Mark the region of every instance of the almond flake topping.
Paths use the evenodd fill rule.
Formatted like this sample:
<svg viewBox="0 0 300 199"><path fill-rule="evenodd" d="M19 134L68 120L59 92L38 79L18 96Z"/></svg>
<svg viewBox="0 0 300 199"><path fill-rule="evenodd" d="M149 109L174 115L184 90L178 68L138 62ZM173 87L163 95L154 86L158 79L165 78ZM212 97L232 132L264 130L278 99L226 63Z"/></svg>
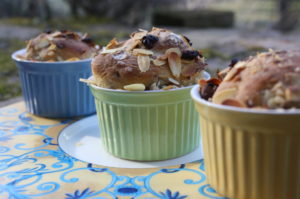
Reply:
<svg viewBox="0 0 300 199"><path fill-rule="evenodd" d="M235 88L228 88L228 89L220 91L221 92L216 92L213 97L212 100L212 102L218 104L222 104L222 102L228 99L231 99L235 97L237 92L237 89Z"/></svg>
<svg viewBox="0 0 300 199"><path fill-rule="evenodd" d="M103 51L102 49L101 54L108 54L118 52L123 50L125 48L123 47L118 47L120 48L109 49L103 48Z"/></svg>
<svg viewBox="0 0 300 199"><path fill-rule="evenodd" d="M107 44L106 49L111 49L116 48L119 44L119 42L115 39L117 38L114 38Z"/></svg>
<svg viewBox="0 0 300 199"><path fill-rule="evenodd" d="M51 35L53 37L57 37L61 35L61 32L57 32L59 31L56 32Z"/></svg>
<svg viewBox="0 0 300 199"><path fill-rule="evenodd" d="M166 51L167 58L168 56L168 61L170 69L173 75L178 78L180 77L182 67L181 62L181 52L179 48L171 48Z"/></svg>
<svg viewBox="0 0 300 199"><path fill-rule="evenodd" d="M144 91L146 87L145 86L144 84L140 84L136 83L138 84L134 84L126 85L125 84L124 89L130 91Z"/></svg>
<svg viewBox="0 0 300 199"><path fill-rule="evenodd" d="M143 49L134 49L133 51L133 55L153 55L153 52L149 50Z"/></svg>
<svg viewBox="0 0 300 199"><path fill-rule="evenodd" d="M95 83L97 82L92 79L88 79L80 78L79 81L84 83L98 85Z"/></svg>
<svg viewBox="0 0 300 199"><path fill-rule="evenodd" d="M176 80L172 78L168 78L169 81L177 85L180 85L180 83Z"/></svg>
<svg viewBox="0 0 300 199"><path fill-rule="evenodd" d="M126 49L128 51L130 51L138 46L141 42L140 40L134 40L134 41L130 43Z"/></svg>
<svg viewBox="0 0 300 199"><path fill-rule="evenodd" d="M55 50L56 49L56 45L55 44L51 44L48 48L48 50Z"/></svg>
<svg viewBox="0 0 300 199"><path fill-rule="evenodd" d="M44 39L42 40L37 44L37 48L40 49L45 47L49 45L50 44L48 40Z"/></svg>
<svg viewBox="0 0 300 199"><path fill-rule="evenodd" d="M139 68L141 72L145 72L149 70L150 66L150 60L149 56L145 55L138 55L137 60Z"/></svg>
<svg viewBox="0 0 300 199"><path fill-rule="evenodd" d="M137 32L131 35L132 38L136 40L139 40L143 38L147 33L147 31L143 30L145 31Z"/></svg>
<svg viewBox="0 0 300 199"><path fill-rule="evenodd" d="M80 59L76 57L73 57L66 60L67 61L76 61L80 60Z"/></svg>
<svg viewBox="0 0 300 199"><path fill-rule="evenodd" d="M158 59L154 59L156 60L152 60L153 64L156 66L161 66L166 64L166 61Z"/></svg>

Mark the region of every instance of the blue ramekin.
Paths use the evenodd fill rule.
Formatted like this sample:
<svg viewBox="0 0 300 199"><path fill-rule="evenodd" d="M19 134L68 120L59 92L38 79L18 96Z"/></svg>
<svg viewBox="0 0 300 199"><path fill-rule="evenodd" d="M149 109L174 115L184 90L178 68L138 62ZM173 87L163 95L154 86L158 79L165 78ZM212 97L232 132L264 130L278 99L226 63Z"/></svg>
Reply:
<svg viewBox="0 0 300 199"><path fill-rule="evenodd" d="M27 111L38 116L56 118L65 118L88 115L94 113L95 113L95 106L93 97L87 85L79 81L80 78L88 78L91 74L91 59L67 62L36 62L19 59L17 55L23 55L25 52L25 48L12 54L12 59L16 62L19 72L22 89Z"/></svg>

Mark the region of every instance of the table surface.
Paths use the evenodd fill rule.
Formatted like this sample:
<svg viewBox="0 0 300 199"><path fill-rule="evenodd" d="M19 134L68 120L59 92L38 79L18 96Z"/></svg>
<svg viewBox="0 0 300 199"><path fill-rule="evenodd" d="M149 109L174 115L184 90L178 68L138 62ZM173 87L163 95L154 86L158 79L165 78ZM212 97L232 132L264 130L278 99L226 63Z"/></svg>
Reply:
<svg viewBox="0 0 300 199"><path fill-rule="evenodd" d="M68 155L61 150L57 144L57 137L60 131L67 125L77 120L61 120L47 119L39 117L26 113L23 102L0 108L0 199L12 198L29 199L27 198L77 199L89 198L106 199L131 199L147 198L182 199L186 198L199 199L204 199L209 198L218 199L222 198L212 189L206 181L205 171L204 167L203 160L191 163L169 167L145 169L127 169L106 167L99 165L90 164L76 159Z"/></svg>

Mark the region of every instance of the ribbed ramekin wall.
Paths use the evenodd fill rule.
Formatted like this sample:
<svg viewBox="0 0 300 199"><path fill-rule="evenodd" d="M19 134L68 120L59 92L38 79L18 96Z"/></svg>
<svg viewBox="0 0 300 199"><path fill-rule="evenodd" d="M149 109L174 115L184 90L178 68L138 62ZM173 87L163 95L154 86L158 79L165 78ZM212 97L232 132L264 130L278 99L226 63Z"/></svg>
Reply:
<svg viewBox="0 0 300 199"><path fill-rule="evenodd" d="M107 151L116 156L127 159L148 161L169 159L186 154L194 150L198 146L200 141L198 116L191 100L188 100L172 104L150 105L143 105L114 104L102 101L96 98L96 107L101 129L101 135Z"/></svg>
<svg viewBox="0 0 300 199"><path fill-rule="evenodd" d="M71 117L90 114L94 113L95 111L94 99L89 89L89 87L80 82L79 83L79 78L87 78L90 76L90 72L81 72L65 73L67 72L55 73L37 72L20 70L20 77L22 86L23 94L25 100L26 106L28 111L34 114L47 117Z"/></svg>
<svg viewBox="0 0 300 199"><path fill-rule="evenodd" d="M206 170L209 183L221 194L233 199L300 199L300 141L299 134L286 135L284 134L277 134L270 132L251 132L240 129L235 129L229 126L219 124L201 116L200 121L204 151Z"/></svg>

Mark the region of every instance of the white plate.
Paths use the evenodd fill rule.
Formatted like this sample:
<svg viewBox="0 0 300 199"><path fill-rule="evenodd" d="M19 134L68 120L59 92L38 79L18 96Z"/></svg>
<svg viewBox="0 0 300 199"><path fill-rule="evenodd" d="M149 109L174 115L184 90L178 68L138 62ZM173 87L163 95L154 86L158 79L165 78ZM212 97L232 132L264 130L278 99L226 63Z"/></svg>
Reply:
<svg viewBox="0 0 300 199"><path fill-rule="evenodd" d="M146 162L134 161L126 160L115 157L110 154L106 152L102 145L98 123L97 115L94 115L78 121L70 125L63 129L58 138L58 143L62 150L68 154L78 159L86 162L104 166L112 167L127 168L149 168L170 166L192 162L203 158L201 146L197 148L194 152L178 158L164 161Z"/></svg>

